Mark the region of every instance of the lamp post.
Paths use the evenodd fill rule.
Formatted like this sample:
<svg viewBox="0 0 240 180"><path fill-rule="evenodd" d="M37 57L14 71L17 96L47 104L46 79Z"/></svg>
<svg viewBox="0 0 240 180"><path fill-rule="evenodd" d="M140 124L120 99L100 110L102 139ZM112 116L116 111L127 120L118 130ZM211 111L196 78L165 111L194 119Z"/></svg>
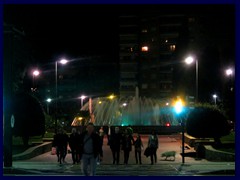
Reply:
<svg viewBox="0 0 240 180"><path fill-rule="evenodd" d="M215 105L216 107L216 103L217 95L216 94L213 95Z"/></svg>
<svg viewBox="0 0 240 180"><path fill-rule="evenodd" d="M63 59L59 61L55 61L55 133L57 133L57 115L58 111L57 113L58 109L57 111L58 107L57 103L58 99L58 63L61 63L59 64L65 65L68 61L65 59Z"/></svg>
<svg viewBox="0 0 240 180"><path fill-rule="evenodd" d="M183 103L181 99L178 99L175 103L174 107L175 109L176 114L180 116L180 117L179 117L181 121L179 122L181 122L182 132L182 163L185 163L185 154L184 150L185 146L184 143L185 145L185 134L184 136L185 128L184 120L183 116L182 118L180 114L182 113L183 109Z"/></svg>
<svg viewBox="0 0 240 180"><path fill-rule="evenodd" d="M53 99L49 98L45 101L47 101L47 112L49 116L49 104L52 100Z"/></svg>
<svg viewBox="0 0 240 180"><path fill-rule="evenodd" d="M194 62L195 60L196 68L196 90L195 94L196 98L195 102L198 102L198 61L195 57L195 59L191 56L190 56L186 58L185 61L186 64L190 64Z"/></svg>
<svg viewBox="0 0 240 180"><path fill-rule="evenodd" d="M32 90L34 93L35 89L35 77L39 76L40 72L39 70L34 70L32 74L33 76L33 85Z"/></svg>
<svg viewBox="0 0 240 180"><path fill-rule="evenodd" d="M230 77L230 84L229 82L230 86L229 84L230 88L230 91L233 91L232 82L232 78L233 70L230 68L226 70L226 75Z"/></svg>
<svg viewBox="0 0 240 180"><path fill-rule="evenodd" d="M81 110L83 106L83 100L88 96L83 95L79 98L81 98Z"/></svg>

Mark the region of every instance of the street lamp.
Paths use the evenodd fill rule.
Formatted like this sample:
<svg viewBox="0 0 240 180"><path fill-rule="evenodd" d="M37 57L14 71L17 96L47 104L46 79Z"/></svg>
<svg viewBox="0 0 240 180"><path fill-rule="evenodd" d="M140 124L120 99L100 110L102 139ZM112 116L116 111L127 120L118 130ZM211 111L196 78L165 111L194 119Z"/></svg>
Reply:
<svg viewBox="0 0 240 180"><path fill-rule="evenodd" d="M184 136L185 129L184 120L183 116L182 119L180 114L182 113L183 109L183 101L180 99L179 99L175 102L174 107L176 114L180 116L179 118L181 119L182 135L182 163L185 163L185 154L184 150L185 146L185 134Z"/></svg>
<svg viewBox="0 0 240 180"><path fill-rule="evenodd" d="M215 104L216 107L216 102L217 96L215 93L213 96Z"/></svg>
<svg viewBox="0 0 240 180"><path fill-rule="evenodd" d="M88 96L83 95L79 98L81 98L81 110L83 106L83 100Z"/></svg>
<svg viewBox="0 0 240 180"><path fill-rule="evenodd" d="M32 73L33 77L33 85L32 90L34 93L35 89L35 84L34 86L35 82L34 84L35 80L35 77L39 76L40 72L40 71L36 69L36 71L35 69Z"/></svg>
<svg viewBox="0 0 240 180"><path fill-rule="evenodd" d="M58 63L63 64L61 65L65 65L68 61L69 60L63 59L59 61L55 61L55 97L56 95L55 100L55 133L57 133L57 114L58 112L57 113L58 105L57 107L58 95Z"/></svg>
<svg viewBox="0 0 240 180"><path fill-rule="evenodd" d="M47 101L47 112L49 116L49 104L52 100L53 99L49 98L45 101Z"/></svg>
<svg viewBox="0 0 240 180"><path fill-rule="evenodd" d="M230 83L229 87L230 85L230 91L233 91L232 82L232 80L233 70L230 68L226 70L226 75L230 77L230 80L229 85Z"/></svg>
<svg viewBox="0 0 240 180"><path fill-rule="evenodd" d="M199 101L198 100L198 61L195 57L195 59L191 56L190 56L186 58L185 61L186 64L190 64L194 62L195 60L196 66L196 95L195 93L196 97L196 101L195 102Z"/></svg>

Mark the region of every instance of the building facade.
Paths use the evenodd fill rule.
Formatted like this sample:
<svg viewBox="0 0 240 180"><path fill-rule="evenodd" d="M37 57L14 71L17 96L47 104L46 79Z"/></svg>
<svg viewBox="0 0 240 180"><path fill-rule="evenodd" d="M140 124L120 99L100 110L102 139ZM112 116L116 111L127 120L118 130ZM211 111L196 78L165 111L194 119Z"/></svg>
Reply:
<svg viewBox="0 0 240 180"><path fill-rule="evenodd" d="M136 86L139 90L139 96L143 97L162 98L167 98L172 96L173 92L173 72L174 70L173 65L176 60L179 47L182 47L187 38L182 38L186 30L186 17L181 14L166 14L158 15L150 14L148 15L127 15L119 17L120 25L119 45L120 51L119 57L120 67L120 97L122 98L131 96L135 96Z"/></svg>

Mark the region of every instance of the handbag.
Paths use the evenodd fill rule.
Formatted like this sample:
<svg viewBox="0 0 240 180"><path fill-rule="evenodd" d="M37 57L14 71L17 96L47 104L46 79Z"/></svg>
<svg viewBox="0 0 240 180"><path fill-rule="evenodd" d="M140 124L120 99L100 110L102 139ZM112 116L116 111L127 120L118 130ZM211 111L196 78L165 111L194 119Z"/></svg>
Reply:
<svg viewBox="0 0 240 180"><path fill-rule="evenodd" d="M148 147L147 147L144 152L144 155L147 157L151 155L151 149Z"/></svg>

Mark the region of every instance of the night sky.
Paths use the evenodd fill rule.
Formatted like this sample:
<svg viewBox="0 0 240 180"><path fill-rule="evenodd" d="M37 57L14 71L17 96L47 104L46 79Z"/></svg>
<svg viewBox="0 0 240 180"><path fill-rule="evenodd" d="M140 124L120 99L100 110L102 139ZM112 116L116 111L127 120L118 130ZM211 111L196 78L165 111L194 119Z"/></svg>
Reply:
<svg viewBox="0 0 240 180"><path fill-rule="evenodd" d="M202 84L211 77L211 82L217 82L211 87L217 89L218 83L222 77L216 74L223 72L223 66L234 65L235 58L234 55L235 46L234 23L234 8L226 5L163 5L134 5L130 6L118 5L56 5L4 5L4 23L13 24L20 29L23 29L27 37L31 43L32 50L34 51L34 61L41 64L54 61L61 56L65 56L70 58L95 56L99 56L101 62L112 64L118 64L119 59L118 56L118 38L119 34L118 29L118 14L126 14L130 12L134 12L140 15L143 13L147 14L152 13L178 12L190 15L194 15L202 19L201 26L207 29L202 29L207 36L202 38L205 39L201 56L203 60L200 65ZM224 50L221 54L221 59L226 59L223 61L219 61L220 58L216 56L218 49L213 49L220 41ZM119 87L115 84L115 90ZM183 72L176 72L181 74ZM214 74L208 74L212 72ZM210 72L210 67L212 68Z"/></svg>

